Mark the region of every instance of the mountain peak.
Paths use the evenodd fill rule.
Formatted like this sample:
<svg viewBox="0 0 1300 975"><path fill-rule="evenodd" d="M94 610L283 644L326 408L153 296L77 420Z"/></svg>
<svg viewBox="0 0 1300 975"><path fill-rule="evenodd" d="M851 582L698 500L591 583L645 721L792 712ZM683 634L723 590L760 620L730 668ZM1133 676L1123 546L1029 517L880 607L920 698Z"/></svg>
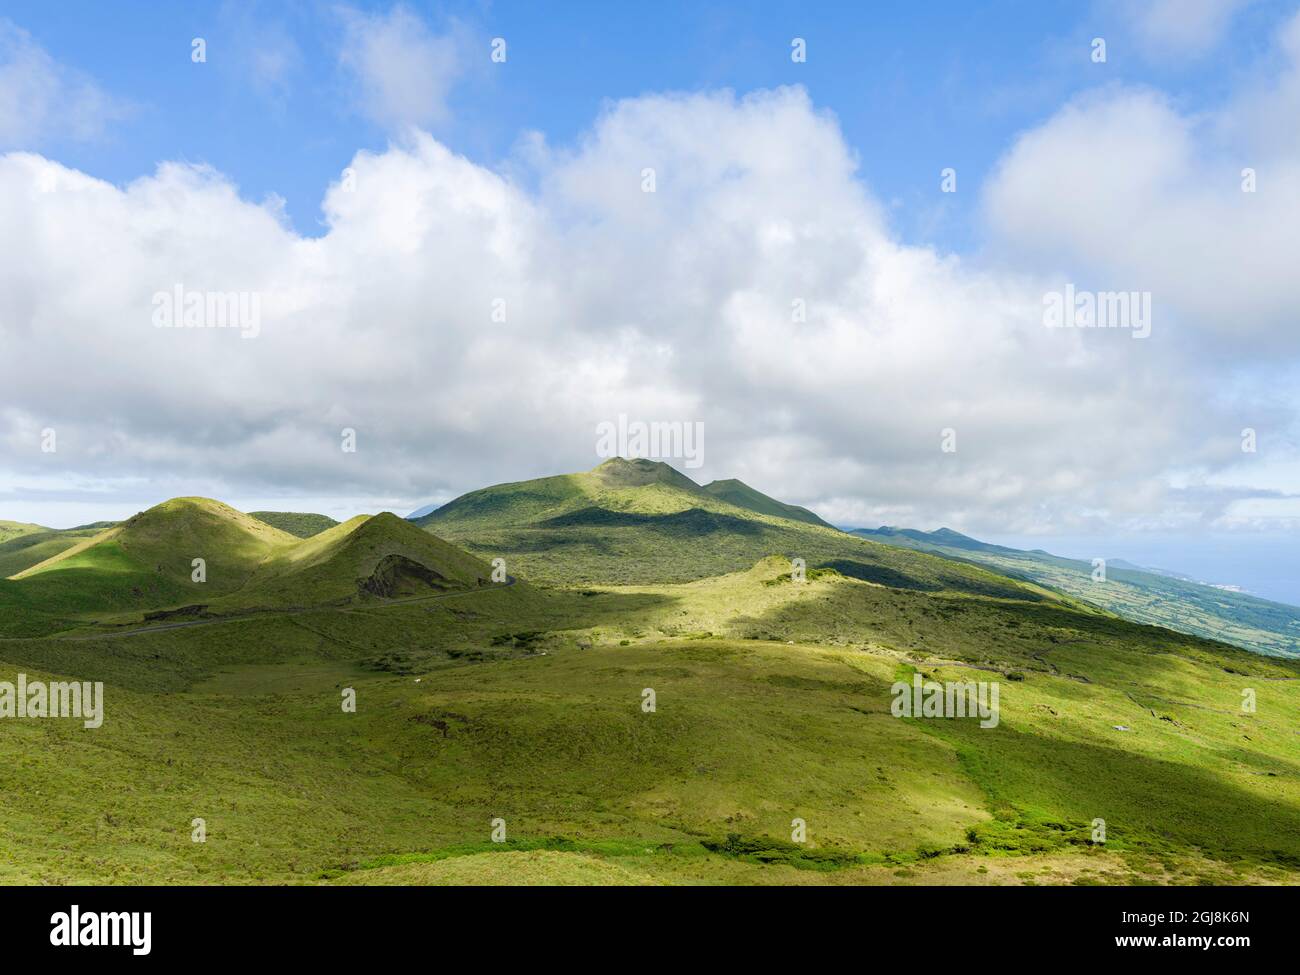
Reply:
<svg viewBox="0 0 1300 975"><path fill-rule="evenodd" d="M589 472L600 480L607 487L634 487L657 483L663 483L699 491L699 485L667 463L643 458L633 458L613 457L603 462Z"/></svg>
<svg viewBox="0 0 1300 975"><path fill-rule="evenodd" d="M941 527L931 531L931 535L938 538L954 538L973 541L970 537L947 527Z"/></svg>

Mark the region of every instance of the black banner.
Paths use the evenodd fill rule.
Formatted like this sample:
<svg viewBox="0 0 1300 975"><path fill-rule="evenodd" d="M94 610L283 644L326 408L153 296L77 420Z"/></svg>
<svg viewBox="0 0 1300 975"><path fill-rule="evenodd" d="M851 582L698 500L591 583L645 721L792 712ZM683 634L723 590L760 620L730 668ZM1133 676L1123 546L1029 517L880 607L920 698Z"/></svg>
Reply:
<svg viewBox="0 0 1300 975"><path fill-rule="evenodd" d="M1204 956L1226 964L1258 950L1275 953L1296 947L1295 894L1287 888L886 888L771 890L754 888L646 890L423 888L64 888L0 888L0 929L7 959L42 957L80 962L107 957L130 964L279 958L337 963L349 959L368 960L393 951L479 952L494 958L513 948L550 959L593 952L676 952L683 942L692 943L692 957L711 950L730 958L763 957L779 942L848 946L868 957L924 962L940 949L976 953L996 946L1000 958L1035 955L1042 948L1068 959Z"/></svg>

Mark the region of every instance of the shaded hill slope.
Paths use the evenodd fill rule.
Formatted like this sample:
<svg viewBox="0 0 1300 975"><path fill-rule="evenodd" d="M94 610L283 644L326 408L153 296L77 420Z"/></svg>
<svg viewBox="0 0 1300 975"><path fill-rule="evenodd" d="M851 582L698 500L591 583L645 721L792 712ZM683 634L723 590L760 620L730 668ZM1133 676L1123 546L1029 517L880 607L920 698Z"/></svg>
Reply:
<svg viewBox="0 0 1300 975"><path fill-rule="evenodd" d="M68 529L50 529L32 525L36 530L13 535L4 541L0 541L0 579L10 577L49 559L113 526L115 522L101 522Z"/></svg>
<svg viewBox="0 0 1300 975"><path fill-rule="evenodd" d="M36 532L46 532L51 530L39 525L5 520L0 520L0 544L18 537Z"/></svg>
<svg viewBox="0 0 1300 975"><path fill-rule="evenodd" d="M311 537L339 524L336 520L323 514L291 512L257 511L249 512L250 516L296 537L303 538Z"/></svg>

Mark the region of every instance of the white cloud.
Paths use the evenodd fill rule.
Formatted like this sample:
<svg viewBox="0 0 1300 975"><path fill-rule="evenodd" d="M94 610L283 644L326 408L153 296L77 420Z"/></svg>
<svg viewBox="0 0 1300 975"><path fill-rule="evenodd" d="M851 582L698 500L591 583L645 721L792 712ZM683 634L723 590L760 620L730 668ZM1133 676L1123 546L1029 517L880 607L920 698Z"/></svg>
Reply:
<svg viewBox="0 0 1300 975"><path fill-rule="evenodd" d="M408 125L426 128L442 123L448 116L447 100L451 87L465 69L464 38L456 26L443 35L433 34L422 19L406 7L398 5L385 14L370 14L343 7L341 11L345 35L339 61L357 85L356 100L359 111L382 126L396 130Z"/></svg>
<svg viewBox="0 0 1300 975"><path fill-rule="evenodd" d="M1151 290L1160 328L1190 327L1213 342L1214 352L1232 362L1300 352L1300 332L1295 327L1295 309L1300 306L1300 277L1295 272L1295 255L1300 248L1300 140L1287 122L1300 108L1300 17L1288 24L1282 40L1289 62L1281 76L1239 92L1220 109L1195 115L1183 112L1156 91L1121 87L1098 90L1075 101L1040 127L1022 136L1004 159L986 190L986 213L1004 251L1023 266L1060 270L1097 282L1098 288ZM1242 192L1246 169L1253 170L1256 192Z"/></svg>
<svg viewBox="0 0 1300 975"><path fill-rule="evenodd" d="M1295 396L1261 394L1252 381L1300 353L1290 317L1300 298L1294 273L1300 141L1277 133L1300 95L1296 66L1211 115L1188 116L1155 91L1112 88L1083 97L1016 141L986 190L995 249L978 263L899 241L865 185L833 116L816 110L803 90L646 96L610 104L577 146L555 149L533 136L499 172L468 161L417 128L445 118L447 93L462 65L452 36L435 37L404 7L380 17L348 11L344 63L357 77L367 113L399 134L387 151L359 154L323 200L328 232L316 239L296 236L274 206L247 202L219 172L174 163L121 188L24 152L0 157L0 225L25 229L0 239L0 468L0 512L58 496L84 506L101 497L139 506L179 493L205 493L233 499L298 495L338 515L347 504L403 510L489 483L593 466L596 424L618 417L705 422L705 478L736 476L842 523L948 524L973 531L1059 531L1237 520L1253 499L1285 498L1267 476L1255 486L1237 434L1255 425L1268 449L1294 456ZM1043 294L1070 279L1083 288L1152 290L1158 314L1151 338L1043 327ZM181 285L190 290L257 292L262 301L261 335L151 327L152 294ZM1241 194L1239 169L1256 166L1260 192ZM42 429L58 430L58 453L40 452ZM342 428L357 430L358 453L339 450ZM943 429L956 429L957 453L939 450ZM1294 23L1281 47L1300 52ZM655 193L642 192L645 170L654 170Z"/></svg>
<svg viewBox="0 0 1300 975"><path fill-rule="evenodd" d="M1200 55L1214 47L1223 37L1230 21L1251 0L1123 0L1118 5L1112 0L1111 6L1119 7L1132 22L1141 40L1156 49L1155 53L1162 55Z"/></svg>
<svg viewBox="0 0 1300 975"><path fill-rule="evenodd" d="M1235 462L1237 419L1197 386L1204 376L1175 345L1114 334L1044 329L1041 297L1056 277L979 267L893 238L878 206L855 176L853 157L832 117L815 111L800 88L735 97L729 94L642 97L612 105L573 151L531 150L537 179L517 183L458 156L426 134L411 133L387 151L354 158L355 187L338 183L325 196L326 235L299 238L267 207L247 203L219 173L173 163L122 189L26 153L0 157L0 224L30 228L0 252L0 382L7 394L0 425L9 483L117 484L114 497L145 503L180 492L263 498L276 494L394 499L398 510L492 482L594 466L596 423L618 417L705 422L705 478L736 476L841 520L1069 529L1162 513L1170 503L1169 470ZM263 329L255 341L228 330L154 329L150 297L179 283L187 288L260 293ZM58 430L58 453L40 453L40 430ZM958 453L940 452L942 428L957 429ZM357 429L358 453L340 451L342 428ZM656 169L656 193L642 193L642 169ZM806 302L807 322L791 321L794 300ZM495 300L505 300L506 323L491 321ZM1214 498L1179 512L1200 518Z"/></svg>
<svg viewBox="0 0 1300 975"><path fill-rule="evenodd" d="M57 62L28 33L7 20L0 18L0 148L32 148L59 140L88 141L99 138L111 123L126 116L130 108L124 102L107 93L88 77Z"/></svg>

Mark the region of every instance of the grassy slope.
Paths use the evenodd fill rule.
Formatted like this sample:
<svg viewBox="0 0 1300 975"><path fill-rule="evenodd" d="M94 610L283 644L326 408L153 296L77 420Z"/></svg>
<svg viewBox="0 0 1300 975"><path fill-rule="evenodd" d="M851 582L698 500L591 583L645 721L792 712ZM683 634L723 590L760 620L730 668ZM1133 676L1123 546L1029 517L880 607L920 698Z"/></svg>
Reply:
<svg viewBox="0 0 1300 975"><path fill-rule="evenodd" d="M831 565L848 574L900 588L973 590L993 595L1011 592L1006 576L1030 581L1138 622L1162 625L1269 654L1300 655L1300 609L1151 573L1113 567L1105 584L1092 583L1089 563L986 545L955 533L890 532L855 535L782 516L777 503L737 482L716 482L703 489L665 464L615 459L589 472L495 486L467 494L416 522L483 558L504 557L513 572L542 583L626 583L681 582L736 571L773 552L805 559L808 566ZM945 561L909 558L911 552L940 555ZM969 575L961 566L988 568L990 575ZM720 491L716 485L740 485Z"/></svg>
<svg viewBox="0 0 1300 975"><path fill-rule="evenodd" d="M11 882L514 882L1000 882L1295 881L1300 870L1300 751L1294 733L1300 666L1080 610L1060 601L888 588L828 572L798 585L777 559L725 577L679 585L589 589L474 589L432 603L368 604L112 639L0 640L0 672L60 673L108 681L107 720L96 732L70 722L12 722L0 740L0 879ZM941 678L1000 679L1003 721L994 730L959 721L898 720L889 714L889 684L917 670ZM1110 839L1102 851L1085 842L1093 818L1106 818ZM808 846L788 842L792 817L808 821ZM505 818L510 842L490 843L490 820ZM208 820L208 842L189 842L192 817ZM1240 689L1256 689L1258 712L1240 713ZM357 713L340 711L340 690L357 688ZM658 694L653 715L639 708L645 687Z"/></svg>
<svg viewBox="0 0 1300 975"><path fill-rule="evenodd" d="M8 578L51 558L112 526L108 521L96 524L67 529L49 529L33 526L37 530L9 536L6 540L0 541L0 579Z"/></svg>
<svg viewBox="0 0 1300 975"><path fill-rule="evenodd" d="M4 520L0 520L0 543L5 542L11 539L36 532L51 531L39 525Z"/></svg>
<svg viewBox="0 0 1300 975"><path fill-rule="evenodd" d="M6 721L0 756L0 882L564 882L568 883L1295 882L1300 879L1300 665L1141 625L977 568L735 508L658 465L606 465L592 473L481 491L454 502L442 523L549 534L548 574L577 588L480 587L485 564L397 517L357 518L304 542L213 502L171 501L0 588L5 620L23 598L42 615L65 605L74 634L0 640L0 672L106 682L106 723L92 732L75 721ZM208 566L226 579L211 604L230 618L141 633L99 633L83 624L120 609L122 586L146 577L149 599L194 600L187 551L214 551ZM888 687L918 671L933 679L998 680L1002 693L1000 726L982 730L976 722L893 718ZM812 571L804 584L791 579L788 557L772 557L718 577L630 586L591 585L593 572L619 577L628 550L668 576L721 548L729 562L770 541L772 532L811 553L824 544L839 571ZM415 603L358 595L357 583L391 555L438 567L447 587ZM1107 820L1106 847L1087 843L1093 819ZM808 844L789 842L792 818L808 822ZM193 817L207 819L208 842L189 842ZM239 616L242 609L307 605L317 608ZM490 842L493 818L506 819L509 842ZM356 689L357 713L341 712L340 692ZM658 695L654 714L641 709L644 688ZM1240 709L1244 689L1258 696L1256 712Z"/></svg>
<svg viewBox="0 0 1300 975"><path fill-rule="evenodd" d="M92 537L0 583L0 635L35 635L72 626L85 619L193 603L237 590L272 551L296 543L296 539L214 500L182 497L160 504ZM206 559L206 583L192 582L193 559Z"/></svg>
<svg viewBox="0 0 1300 975"><path fill-rule="evenodd" d="M278 606L307 606L358 600L358 580L369 578L384 558L397 555L436 570L439 577L431 585L440 590L464 589L486 584L492 570L487 565L389 512L375 516L358 516L299 543L270 554L240 591L214 603L217 610Z"/></svg>
<svg viewBox="0 0 1300 975"><path fill-rule="evenodd" d="M1093 582L1091 562L985 544L956 533L930 533L888 530L865 530L861 536L885 543L970 561L1065 592L1134 621L1166 626L1197 635L1222 640L1266 654L1300 656L1300 609L1240 593L1235 593L1155 573L1108 566L1106 583Z"/></svg>
<svg viewBox="0 0 1300 975"><path fill-rule="evenodd" d="M734 505L756 512L803 522L829 528L833 527L809 510L799 506L787 504L765 495L736 479L714 480L703 486L703 490Z"/></svg>
<svg viewBox="0 0 1300 975"><path fill-rule="evenodd" d="M207 561L208 588L221 593L239 588L262 560L274 550L295 543L293 537L215 500L200 498L177 498L159 504L57 556L19 573L17 579L43 579L65 573L74 565L93 566L102 557L106 571L111 571L108 563L117 563L119 551L138 569L153 572L169 583L184 584L191 580L193 558L203 558Z"/></svg>
<svg viewBox="0 0 1300 975"><path fill-rule="evenodd" d="M322 514L290 512L257 511L249 514L254 518L299 538L311 537L339 524L336 520Z"/></svg>

